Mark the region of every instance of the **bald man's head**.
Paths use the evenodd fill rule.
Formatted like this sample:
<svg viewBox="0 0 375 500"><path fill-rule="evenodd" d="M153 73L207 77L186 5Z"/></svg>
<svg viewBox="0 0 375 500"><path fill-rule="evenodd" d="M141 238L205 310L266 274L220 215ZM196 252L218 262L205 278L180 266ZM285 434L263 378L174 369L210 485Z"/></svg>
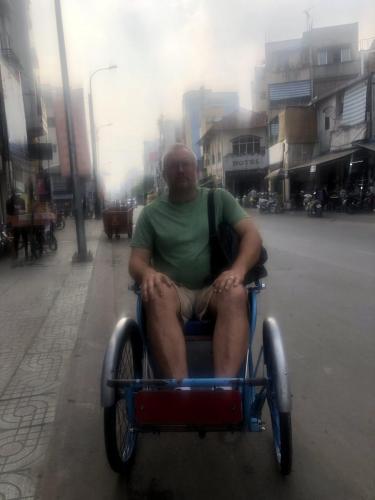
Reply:
<svg viewBox="0 0 375 500"><path fill-rule="evenodd" d="M176 143L170 147L167 151L163 157L163 163L162 161L163 168L163 172L168 163L171 158L173 159L176 157L176 153L182 152L183 153L185 157L190 157L191 161L194 162L195 166L197 166L197 161L196 157L194 153L189 147L182 143Z"/></svg>
<svg viewBox="0 0 375 500"><path fill-rule="evenodd" d="M197 160L192 150L183 144L176 143L168 150L163 159L163 175L169 189L169 193L179 193L192 191L196 191L197 181Z"/></svg>

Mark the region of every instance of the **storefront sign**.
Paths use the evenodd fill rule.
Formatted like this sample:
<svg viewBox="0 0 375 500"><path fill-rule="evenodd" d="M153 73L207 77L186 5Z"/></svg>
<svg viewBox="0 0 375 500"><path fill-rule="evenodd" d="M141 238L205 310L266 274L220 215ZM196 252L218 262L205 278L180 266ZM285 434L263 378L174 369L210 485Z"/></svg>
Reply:
<svg viewBox="0 0 375 500"><path fill-rule="evenodd" d="M233 167L238 167L255 166L259 166L259 160L257 159L249 159L247 160L234 160L233 163Z"/></svg>
<svg viewBox="0 0 375 500"><path fill-rule="evenodd" d="M242 157L240 156L233 156L231 155L224 158L224 169L227 171L234 171L256 169L264 167L264 157L260 155L247 155Z"/></svg>

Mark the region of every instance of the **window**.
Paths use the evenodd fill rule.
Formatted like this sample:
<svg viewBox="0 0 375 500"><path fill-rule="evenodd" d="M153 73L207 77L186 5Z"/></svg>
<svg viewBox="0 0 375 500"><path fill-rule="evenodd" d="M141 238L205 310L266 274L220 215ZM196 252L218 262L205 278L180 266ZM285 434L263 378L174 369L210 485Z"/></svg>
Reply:
<svg viewBox="0 0 375 500"><path fill-rule="evenodd" d="M341 116L343 112L343 107L344 97L343 93L339 93L337 96L336 105L336 114L337 116Z"/></svg>
<svg viewBox="0 0 375 500"><path fill-rule="evenodd" d="M317 53L317 64L320 65L327 65L328 63L328 58L327 49L319 49Z"/></svg>
<svg viewBox="0 0 375 500"><path fill-rule="evenodd" d="M351 51L350 47L345 47L347 48L341 48L341 63L351 61Z"/></svg>
<svg viewBox="0 0 375 500"><path fill-rule="evenodd" d="M218 154L218 162L221 162L221 151L219 151Z"/></svg>
<svg viewBox="0 0 375 500"><path fill-rule="evenodd" d="M215 164L215 155L216 154L212 153L212 164Z"/></svg>
<svg viewBox="0 0 375 500"><path fill-rule="evenodd" d="M270 122L269 126L269 130L270 144L271 146L275 144L279 141L279 117L277 116Z"/></svg>
<svg viewBox="0 0 375 500"><path fill-rule="evenodd" d="M237 156L241 155L252 154L260 154L260 137L249 135L245 136L240 136L232 140L232 150L233 154Z"/></svg>
<svg viewBox="0 0 375 500"><path fill-rule="evenodd" d="M329 116L325 116L325 130L329 130L330 128L330 118Z"/></svg>
<svg viewBox="0 0 375 500"><path fill-rule="evenodd" d="M337 64L342 62L341 59L341 49L334 49L332 52L332 57L333 63Z"/></svg>
<svg viewBox="0 0 375 500"><path fill-rule="evenodd" d="M53 152L57 152L57 145L56 144L52 144L52 150Z"/></svg>

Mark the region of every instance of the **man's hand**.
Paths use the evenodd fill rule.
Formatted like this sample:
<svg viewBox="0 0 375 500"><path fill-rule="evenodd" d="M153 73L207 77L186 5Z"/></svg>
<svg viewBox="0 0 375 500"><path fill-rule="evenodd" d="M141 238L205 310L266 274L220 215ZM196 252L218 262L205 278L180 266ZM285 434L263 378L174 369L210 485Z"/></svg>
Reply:
<svg viewBox="0 0 375 500"><path fill-rule="evenodd" d="M163 295L163 286L166 285L171 288L173 282L164 274L157 271L153 269L148 269L144 275L142 280L141 287L142 297L145 302L148 302L157 293L161 298Z"/></svg>
<svg viewBox="0 0 375 500"><path fill-rule="evenodd" d="M241 272L235 269L231 269L221 273L217 278L212 285L215 293L220 293L224 290L228 290L232 287L235 287L243 283L244 277L244 273Z"/></svg>

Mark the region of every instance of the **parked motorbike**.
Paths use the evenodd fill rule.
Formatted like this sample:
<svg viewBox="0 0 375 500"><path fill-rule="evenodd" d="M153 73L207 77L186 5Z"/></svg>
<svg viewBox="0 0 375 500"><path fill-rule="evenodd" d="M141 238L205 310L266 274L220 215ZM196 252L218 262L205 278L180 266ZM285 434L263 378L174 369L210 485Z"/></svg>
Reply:
<svg viewBox="0 0 375 500"><path fill-rule="evenodd" d="M375 194L368 190L365 195L363 200L362 207L365 212L371 212L375 207Z"/></svg>
<svg viewBox="0 0 375 500"><path fill-rule="evenodd" d="M1 224L0 227L0 255L3 255L9 252L11 248L12 244L12 239L8 232L7 228L5 224Z"/></svg>
<svg viewBox="0 0 375 500"><path fill-rule="evenodd" d="M280 213L284 210L283 209L281 202L280 203L279 197L277 193L271 193L268 200L269 208L270 213Z"/></svg>
<svg viewBox="0 0 375 500"><path fill-rule="evenodd" d="M259 193L258 203L257 206L260 213L269 213L271 214L280 213L283 211L283 207L280 202L279 197L277 193Z"/></svg>
<svg viewBox="0 0 375 500"><path fill-rule="evenodd" d="M63 212L57 212L56 217L55 229L57 230L61 230L65 228L65 217Z"/></svg>
<svg viewBox="0 0 375 500"><path fill-rule="evenodd" d="M351 192L347 193L346 191L342 190L341 197L342 201L342 205L343 211L349 214L352 214L361 210L362 206L361 199L359 195L353 192Z"/></svg>
<svg viewBox="0 0 375 500"><path fill-rule="evenodd" d="M270 213L270 209L268 197L266 193L259 193L258 203L257 207L258 206L259 213Z"/></svg>
<svg viewBox="0 0 375 500"><path fill-rule="evenodd" d="M304 196L304 202L303 200L304 210L307 212L308 216L322 217L323 213L323 209L322 204L318 197L316 192L312 194L305 193Z"/></svg>

